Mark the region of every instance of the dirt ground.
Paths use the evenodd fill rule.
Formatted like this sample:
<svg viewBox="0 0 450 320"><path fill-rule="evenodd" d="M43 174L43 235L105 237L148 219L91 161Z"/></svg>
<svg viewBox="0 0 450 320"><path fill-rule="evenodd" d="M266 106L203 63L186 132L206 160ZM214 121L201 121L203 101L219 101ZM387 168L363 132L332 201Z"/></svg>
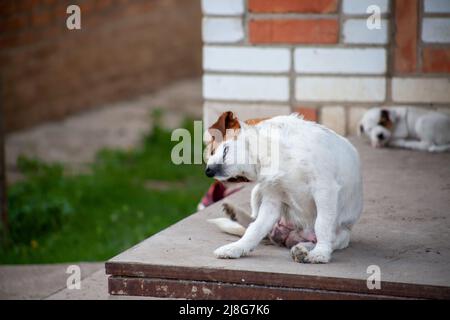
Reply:
<svg viewBox="0 0 450 320"><path fill-rule="evenodd" d="M159 109L164 110L163 124L169 128L177 128L185 117L190 117L194 119L202 119L201 79L196 78L177 82L155 93L139 97L133 100L102 106L94 110L78 114L67 118L63 121L46 123L30 129L9 134L6 138L6 155L7 177L9 184L21 178L16 165L17 156L24 155L50 162L59 162L65 164L69 170L83 170L86 164L93 160L97 151L105 147L125 149L129 149L138 145L142 136L149 131L152 125L150 115L152 110Z"/></svg>

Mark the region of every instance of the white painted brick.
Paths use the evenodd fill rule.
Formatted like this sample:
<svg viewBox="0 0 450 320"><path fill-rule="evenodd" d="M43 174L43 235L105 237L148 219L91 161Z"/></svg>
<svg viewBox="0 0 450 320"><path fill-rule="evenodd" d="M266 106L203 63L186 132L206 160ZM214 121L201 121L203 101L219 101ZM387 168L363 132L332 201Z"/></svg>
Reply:
<svg viewBox="0 0 450 320"><path fill-rule="evenodd" d="M399 102L413 102L436 103L450 103L450 80L447 78L393 78L392 83L392 92L393 100Z"/></svg>
<svg viewBox="0 0 450 320"><path fill-rule="evenodd" d="M357 48L297 48L294 53L295 65L295 70L300 73L320 73L343 74L382 74L386 72L386 50L382 48L365 48L361 49Z"/></svg>
<svg viewBox="0 0 450 320"><path fill-rule="evenodd" d="M422 33L422 40L425 42L450 43L450 18L423 18Z"/></svg>
<svg viewBox="0 0 450 320"><path fill-rule="evenodd" d="M244 11L244 0L202 0L201 4L202 6L202 10L205 15L242 15Z"/></svg>
<svg viewBox="0 0 450 320"><path fill-rule="evenodd" d="M359 123L362 118L364 114L368 109L369 108L361 107L351 107L347 109L348 114L347 129L347 133L350 135L357 135L357 134L359 130Z"/></svg>
<svg viewBox="0 0 450 320"><path fill-rule="evenodd" d="M291 113L291 108L287 105L275 105L253 104L245 104L214 102L208 102L210 101L204 103L203 109L203 113L204 125L205 129L211 126L223 112L228 111L232 111L240 120L244 120L256 118L262 118L271 117L279 115L287 115Z"/></svg>
<svg viewBox="0 0 450 320"><path fill-rule="evenodd" d="M427 13L450 13L450 1L448 0L425 0L424 3L424 11Z"/></svg>
<svg viewBox="0 0 450 320"><path fill-rule="evenodd" d="M339 134L344 136L346 133L346 119L345 108L341 106L325 106L321 108L320 117L320 123Z"/></svg>
<svg viewBox="0 0 450 320"><path fill-rule="evenodd" d="M301 76L296 78L295 91L296 99L302 101L332 101L377 102L384 101L386 93L386 81L384 77L331 77L309 76Z"/></svg>
<svg viewBox="0 0 450 320"><path fill-rule="evenodd" d="M285 72L290 70L290 53L289 49L283 48L269 48L247 47L229 47L205 46L203 50L203 66L204 70L223 71L263 72Z"/></svg>
<svg viewBox="0 0 450 320"><path fill-rule="evenodd" d="M240 41L244 38L244 32L241 18L215 18L207 17L203 18L202 31L202 37L204 42L218 43L222 42L225 43L232 43Z"/></svg>
<svg viewBox="0 0 450 320"><path fill-rule="evenodd" d="M343 12L346 14L362 14L366 15L367 13L367 8L372 5L376 5L380 8L381 12L379 13L385 13L389 12L389 1L387 0L344 0L343 3Z"/></svg>
<svg viewBox="0 0 450 320"><path fill-rule="evenodd" d="M389 23L385 18L381 20L381 29L371 29L367 28L366 19L350 19L344 22L342 34L344 43L355 44L386 44L388 41L388 29Z"/></svg>
<svg viewBox="0 0 450 320"><path fill-rule="evenodd" d="M203 78L203 96L207 99L230 100L255 101L287 101L289 98L289 84L288 77L282 76L248 76L216 75L206 74Z"/></svg>

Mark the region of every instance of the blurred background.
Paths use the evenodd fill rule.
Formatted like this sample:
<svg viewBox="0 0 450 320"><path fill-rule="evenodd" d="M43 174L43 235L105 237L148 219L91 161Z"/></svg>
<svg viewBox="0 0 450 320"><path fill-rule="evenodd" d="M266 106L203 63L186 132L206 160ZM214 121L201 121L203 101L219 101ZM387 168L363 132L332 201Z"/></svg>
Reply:
<svg viewBox="0 0 450 320"><path fill-rule="evenodd" d="M170 139L171 129L183 126L191 129L193 120L202 117L201 72L201 0L83 0L77 1L55 0L6 0L0 2L0 16L1 120L3 128L6 179L2 179L8 191L4 193L2 214L0 260L2 264L84 261L103 261L193 212L209 184L201 166L174 166L169 157L173 144ZM69 30L66 25L68 5L79 5L81 16L81 29Z"/></svg>
<svg viewBox="0 0 450 320"><path fill-rule="evenodd" d="M0 112L5 154L2 196L2 211L0 264L84 261L104 261L193 212L211 182L203 175L203 165L175 166L170 159L172 128L183 127L192 130L194 120L203 119L206 128L224 111L233 110L241 120L299 112L308 120L320 122L343 136L355 134L358 122L365 111L372 106L417 106L450 113L450 1L445 0L140 0L2 0L0 4ZM70 30L66 23L73 13L67 10L70 5L79 5L81 29Z"/></svg>

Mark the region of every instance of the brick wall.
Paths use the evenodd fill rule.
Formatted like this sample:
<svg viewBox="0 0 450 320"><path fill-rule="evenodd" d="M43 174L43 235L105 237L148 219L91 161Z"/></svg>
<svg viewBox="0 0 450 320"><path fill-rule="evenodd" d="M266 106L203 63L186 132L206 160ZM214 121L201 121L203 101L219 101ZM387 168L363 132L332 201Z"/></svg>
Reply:
<svg viewBox="0 0 450 320"><path fill-rule="evenodd" d="M341 134L354 134L360 117L367 108L373 106L414 105L449 111L450 95L450 0L222 0L203 0L203 70L204 119L206 127L224 110L233 110L242 118L270 116L298 111L308 119L319 121ZM366 22L370 15L366 11L369 5L375 5L380 9L381 29L368 29Z"/></svg>
<svg viewBox="0 0 450 320"><path fill-rule="evenodd" d="M7 131L31 126L45 120L59 119L71 113L151 92L176 79L201 75L201 0L0 0L0 41L1 99L4 105ZM67 8L72 3L81 7L81 30L70 31L66 28Z"/></svg>

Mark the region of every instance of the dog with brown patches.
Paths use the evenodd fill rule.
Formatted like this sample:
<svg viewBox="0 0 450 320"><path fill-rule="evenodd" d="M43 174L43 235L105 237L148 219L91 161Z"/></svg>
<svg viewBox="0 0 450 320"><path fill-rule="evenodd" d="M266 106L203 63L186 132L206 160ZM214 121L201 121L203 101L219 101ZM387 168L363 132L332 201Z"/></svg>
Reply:
<svg viewBox="0 0 450 320"><path fill-rule="evenodd" d="M346 248L349 244L351 230L361 214L363 201L362 181L358 151L347 140L326 127L310 121L306 121L297 115L279 116L260 121L256 125L251 126L234 118L233 113L224 113L209 131L210 137L207 149L209 153L205 172L207 176L225 183L232 183L238 181L250 181L256 183L252 190L250 202L251 206L251 214L241 214L234 208L229 216L235 220L223 218L217 225L226 232L242 235L239 240L216 249L213 253L219 258L238 258L251 253L262 239L268 236L284 239L286 247L296 243L290 250L295 261L305 263L329 263L333 251ZM277 225L279 233L272 232Z"/></svg>
<svg viewBox="0 0 450 320"><path fill-rule="evenodd" d="M365 135L369 138L372 146L377 148L384 147L397 147L423 151L436 152L444 152L450 150L450 116L443 113L416 107L386 107L380 108L370 108L364 115L359 124L359 136Z"/></svg>
<svg viewBox="0 0 450 320"><path fill-rule="evenodd" d="M222 231L226 233L238 236L243 236L247 227L254 221L254 217L248 212L239 208L228 202L223 202L223 210L227 218L222 218L210 219L209 221L217 226ZM306 234L303 230L298 228L293 224L282 218L275 225L267 237L273 244L290 248L294 247L296 244L309 241L315 242L315 238L309 234ZM210 133L205 141L207 153L206 157L213 155L219 143L211 133L213 130L217 130L224 136L224 140L232 139L231 130L238 130L240 127L238 120L230 110L221 114L216 122L209 127L208 132ZM230 179L225 182L216 181L199 204L197 209L202 210L207 206L237 191L243 187L247 181L243 179L239 181L235 179ZM256 125L271 118L255 118L245 120L244 123L250 126ZM215 193L216 197L208 195L210 193ZM225 135L228 129L229 134Z"/></svg>

